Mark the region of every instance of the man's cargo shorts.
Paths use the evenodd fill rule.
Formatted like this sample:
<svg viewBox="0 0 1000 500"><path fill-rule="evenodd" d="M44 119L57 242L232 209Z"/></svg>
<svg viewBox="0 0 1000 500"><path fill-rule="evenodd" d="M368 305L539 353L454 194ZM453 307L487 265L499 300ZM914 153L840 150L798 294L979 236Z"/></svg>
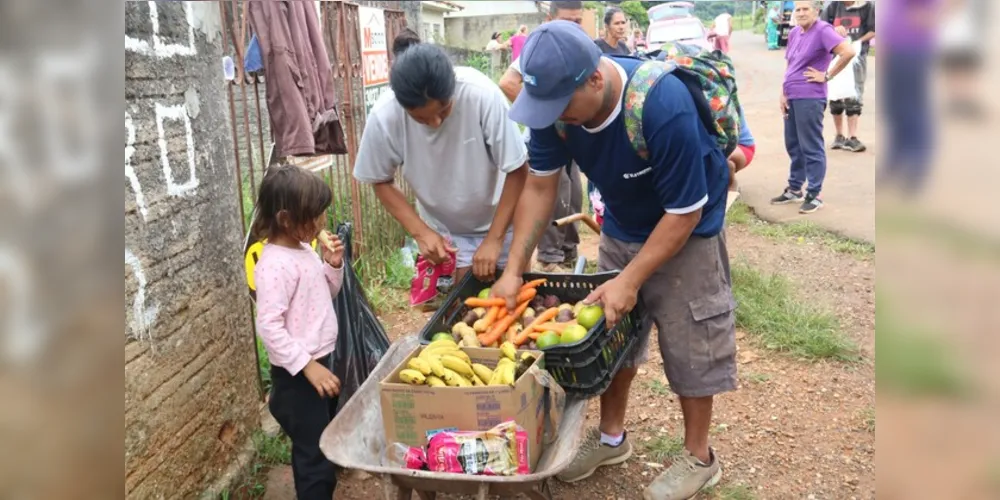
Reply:
<svg viewBox="0 0 1000 500"><path fill-rule="evenodd" d="M736 351L734 310L736 305L731 289L729 260L724 233L710 238L692 236L678 253L653 273L640 289L638 298L644 305L643 326L633 350L625 360L623 367L635 367L647 361L650 335L653 324L657 326L659 346L666 376L672 390L681 397L705 397L733 390L737 387L735 355ZM622 270L635 258L643 244L626 242L601 235L598 266L601 271Z"/></svg>

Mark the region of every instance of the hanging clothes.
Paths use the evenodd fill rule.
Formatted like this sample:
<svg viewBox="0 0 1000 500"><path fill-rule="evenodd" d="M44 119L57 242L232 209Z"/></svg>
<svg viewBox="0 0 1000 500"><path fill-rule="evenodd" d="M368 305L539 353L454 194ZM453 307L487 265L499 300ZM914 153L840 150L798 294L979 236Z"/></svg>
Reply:
<svg viewBox="0 0 1000 500"><path fill-rule="evenodd" d="M339 117L330 64L313 2L262 0L249 3L250 21L259 43L265 72L267 105L276 148L280 157L347 153L343 128Z"/></svg>

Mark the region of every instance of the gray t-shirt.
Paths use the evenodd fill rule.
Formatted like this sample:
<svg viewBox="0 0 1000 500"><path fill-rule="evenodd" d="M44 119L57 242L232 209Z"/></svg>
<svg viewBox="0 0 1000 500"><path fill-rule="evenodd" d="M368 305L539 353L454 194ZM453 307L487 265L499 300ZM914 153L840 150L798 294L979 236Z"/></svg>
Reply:
<svg viewBox="0 0 1000 500"><path fill-rule="evenodd" d="M415 122L395 99L391 91L385 93L377 102L368 118L355 164L354 175L359 182L371 184L392 181L398 167L415 194L418 212L423 220L436 230L464 236L480 235L488 232L499 201L506 175L524 165L527 160L527 150L516 124L507 117L509 104L497 85L482 73L467 67L455 67L456 85L452 112L437 130Z"/></svg>

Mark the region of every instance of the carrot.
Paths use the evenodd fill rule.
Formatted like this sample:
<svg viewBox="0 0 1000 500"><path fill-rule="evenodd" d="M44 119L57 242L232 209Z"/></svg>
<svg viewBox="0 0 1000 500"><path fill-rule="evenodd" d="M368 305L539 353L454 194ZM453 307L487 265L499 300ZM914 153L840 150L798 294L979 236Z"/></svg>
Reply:
<svg viewBox="0 0 1000 500"><path fill-rule="evenodd" d="M514 312L497 321L487 333L481 334L477 337L480 341L481 345L488 345L499 340L500 338L516 320L520 318L524 311L530 303L526 301L517 306Z"/></svg>
<svg viewBox="0 0 1000 500"><path fill-rule="evenodd" d="M518 346L526 342L529 337L528 334L537 328L537 326L547 323L553 319L558 315L558 308L553 307L537 315L533 321L519 334L515 341Z"/></svg>
<svg viewBox="0 0 1000 500"><path fill-rule="evenodd" d="M502 319L508 315L508 311L505 307L501 307L498 314L497 319L498 320Z"/></svg>
<svg viewBox="0 0 1000 500"><path fill-rule="evenodd" d="M543 332L539 331L532 330L528 335L528 337L532 340L536 340L540 337Z"/></svg>
<svg viewBox="0 0 1000 500"><path fill-rule="evenodd" d="M500 306L502 307L506 305L505 299L496 298L492 298L482 299L475 297L470 297L465 300L465 305L469 307L482 307L487 308L496 306Z"/></svg>
<svg viewBox="0 0 1000 500"><path fill-rule="evenodd" d="M522 288L519 293L516 299L516 303L520 304L520 303L534 299L537 294L537 290L533 288L524 289Z"/></svg>
<svg viewBox="0 0 1000 500"><path fill-rule="evenodd" d="M529 289L533 289L547 282L547 278L542 278L527 282L522 285L521 290L522 291Z"/></svg>
<svg viewBox="0 0 1000 500"><path fill-rule="evenodd" d="M550 331L554 331L561 334L571 323L561 323L549 322L542 324L536 326L535 330L541 332Z"/></svg>

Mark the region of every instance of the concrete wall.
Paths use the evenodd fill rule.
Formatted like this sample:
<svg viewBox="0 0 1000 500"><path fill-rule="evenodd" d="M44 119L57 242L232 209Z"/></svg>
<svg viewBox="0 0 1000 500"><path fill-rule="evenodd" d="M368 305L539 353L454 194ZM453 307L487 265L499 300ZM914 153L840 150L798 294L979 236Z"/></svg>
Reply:
<svg viewBox="0 0 1000 500"><path fill-rule="evenodd" d="M258 424L259 399L251 320L241 259L242 241L235 188L227 98L221 72L221 42L219 38L219 5L214 2L129 2L126 6L125 79L125 321L125 494L131 498L195 498L227 470Z"/></svg>
<svg viewBox="0 0 1000 500"><path fill-rule="evenodd" d="M473 1L456 1L452 2L464 7L463 9L449 14L446 17L452 18L487 16L495 16L515 14L528 14L538 12L539 9L535 1L527 0L518 0L484 1L477 0Z"/></svg>
<svg viewBox="0 0 1000 500"><path fill-rule="evenodd" d="M447 39L450 45L481 50L485 48L490 36L494 32L516 29L522 24L527 25L529 29L533 29L545 21L545 14L536 12L527 14L513 14L489 16L465 17L457 17L445 16L445 30Z"/></svg>

